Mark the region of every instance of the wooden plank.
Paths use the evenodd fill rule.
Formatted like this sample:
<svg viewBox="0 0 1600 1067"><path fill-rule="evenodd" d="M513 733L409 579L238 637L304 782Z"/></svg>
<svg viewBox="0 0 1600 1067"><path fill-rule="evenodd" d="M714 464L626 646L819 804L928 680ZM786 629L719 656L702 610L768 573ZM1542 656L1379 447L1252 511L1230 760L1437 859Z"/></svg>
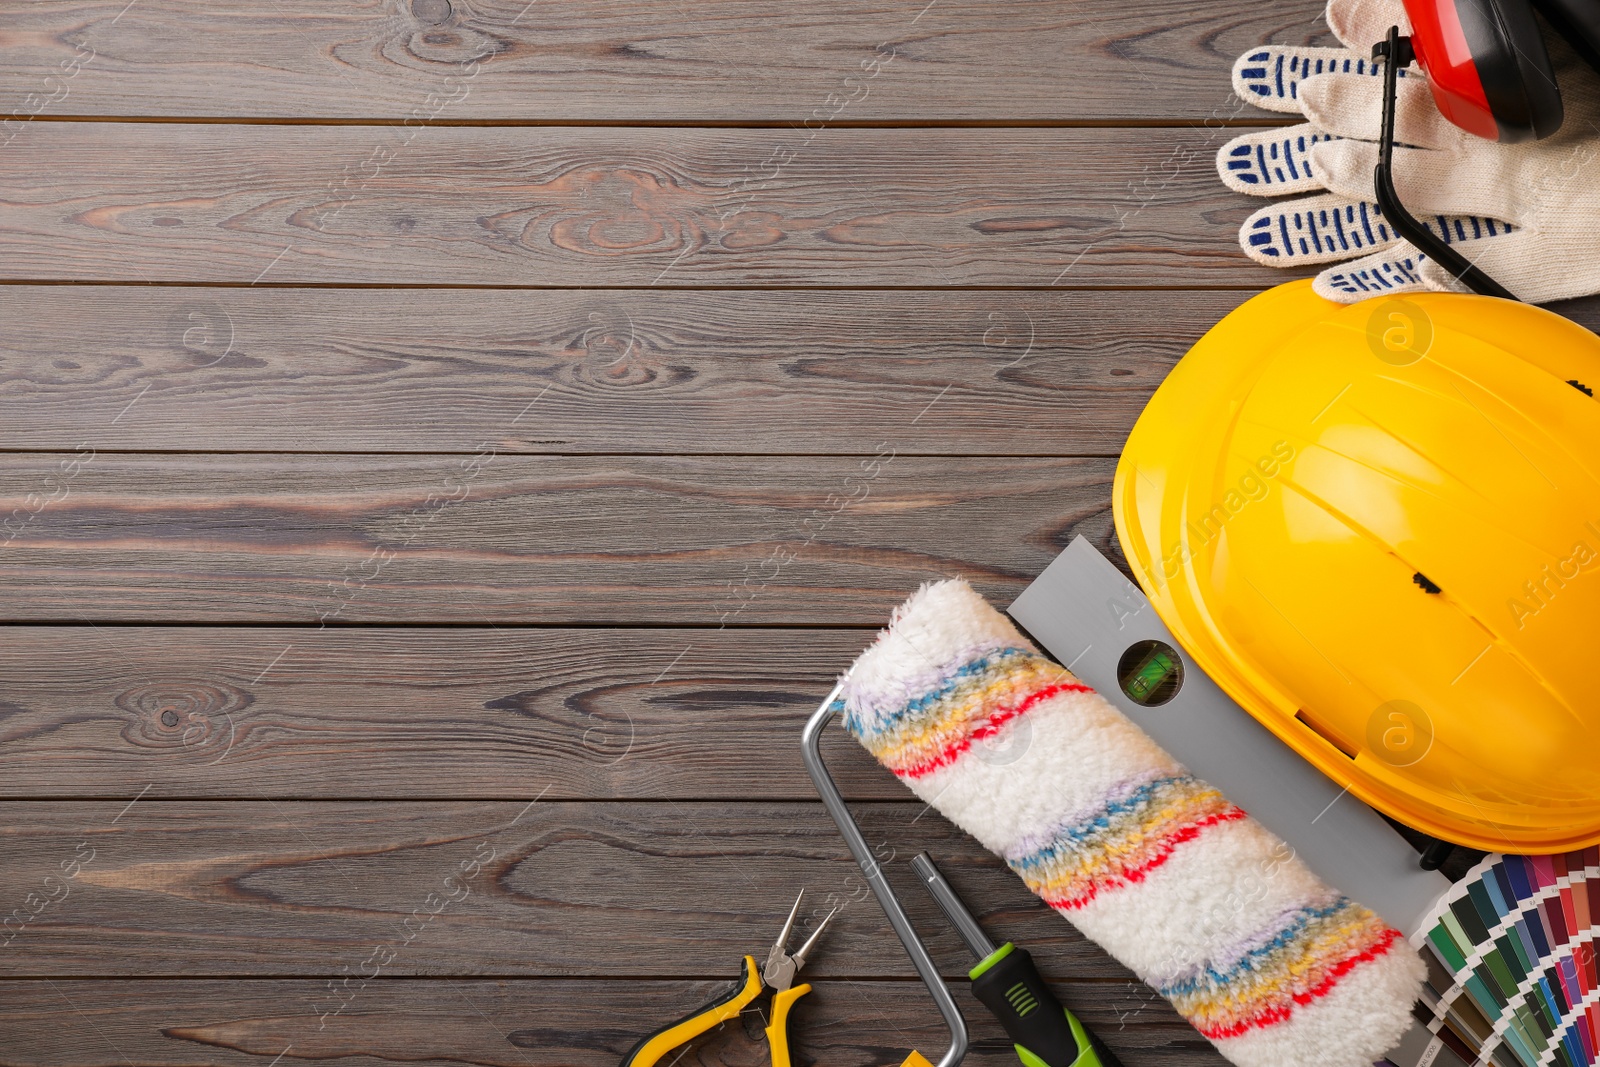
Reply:
<svg viewBox="0 0 1600 1067"><path fill-rule="evenodd" d="M475 975L731 978L740 957L768 947L800 888L809 890L803 914L816 921L837 906L834 924L806 969L814 980L916 975L820 802L535 802L544 784L530 777L521 799L505 802L219 802L163 799L154 787L140 799L0 803L0 901L10 902L0 977ZM1124 981L1130 975L1030 893L1000 860L916 801L855 805L859 824L944 974L960 977L972 963L908 865L917 851L930 850L997 940L1025 940L1047 974Z"/></svg>
<svg viewBox="0 0 1600 1067"><path fill-rule="evenodd" d="M1109 550L1111 460L895 457L892 438L878 455L860 459L827 457L631 457L174 455L41 453L0 455L0 581L7 620L331 622L774 625L787 624L882 625L890 610L922 581L961 573L998 602L1008 602L1080 531Z"/></svg>
<svg viewBox="0 0 1600 1067"><path fill-rule="evenodd" d="M1013 0L976 6L824 0L799 7L776 0L736 2L527 4L527 0L416 0L399 4L365 0L330 7L311 0L243 0L216 12L171 0L143 0L130 10L72 0L34 0L7 19L7 65L13 72L0 89L0 116L307 116L429 121L759 121L829 123L842 121L1200 119L1233 111L1228 72L1234 57L1269 38L1300 41L1325 32L1319 12L1284 0L1220 0L1201 9L1171 0L1149 0L1112 7Z"/></svg>
<svg viewBox="0 0 1600 1067"><path fill-rule="evenodd" d="M649 291L355 290L17 285L0 304L0 449L102 450L471 453L486 442L505 453L871 453L891 439L898 454L1072 455L1113 453L1170 367L1204 331L1252 294L1238 291ZM1600 298L1556 306L1586 327L1600 327Z"/></svg>
<svg viewBox="0 0 1600 1067"><path fill-rule="evenodd" d="M898 454L1068 455L1113 453L1170 367L1204 331L1252 294L1238 291L609 291L375 290L19 286L4 290L0 308L0 449L241 450L304 452L473 452L486 442L506 453L871 453L891 439ZM1600 327L1600 300L1593 298L1557 306L1590 329ZM533 397L541 398L527 418L511 426Z"/></svg>
<svg viewBox="0 0 1600 1067"><path fill-rule="evenodd" d="M871 638L865 630L435 629L196 629L51 626L0 630L0 795L16 797L131 796L147 787L160 796L272 798L413 798L419 791L461 799L523 796L534 782L545 798L812 799L817 795L798 758L800 727ZM838 728L828 733L825 756L840 788L853 798L907 799L910 794Z"/></svg>
<svg viewBox="0 0 1600 1067"><path fill-rule="evenodd" d="M324 983L286 980L63 981L6 983L7 1067L128 1067L129 1063L167 1067L205 1067L246 1062L266 1064L288 1049L283 1062L318 1067L615 1067L639 1036L709 1000L719 989L718 982L428 979L372 982L349 1013L325 1021L309 1006L328 1001ZM857 980L818 983L794 1010L789 1033L797 1063L838 1067L876 1067L900 1061L912 1046L936 1059L949 1040L929 997L918 983ZM1055 990L1129 1067L1221 1067L1226 1062L1169 1007L1139 984L1064 981ZM753 1011L737 1024L728 1024L696 1044L681 1065L768 1063L759 1021ZM954 990L970 1027L973 1048L964 1062L973 1067L1014 1067L1018 1059L994 1021L959 981Z"/></svg>
<svg viewBox="0 0 1600 1067"><path fill-rule="evenodd" d="M1195 339L1250 294L1232 291L885 292L370 290L18 286L0 295L0 449L252 450L269 451L471 452L487 441L503 452L871 453L889 439L900 454L1105 454L1115 452L1154 387ZM517 426L507 429L534 396L541 400Z"/></svg>
<svg viewBox="0 0 1600 1067"><path fill-rule="evenodd" d="M1284 274L1252 263L1236 248L1236 228L1257 204L1224 188L1212 163L1226 129L970 129L724 130L569 128L431 128L411 139L398 127L209 125L39 122L0 153L0 254L5 280L546 286L1120 286L1271 285Z"/></svg>

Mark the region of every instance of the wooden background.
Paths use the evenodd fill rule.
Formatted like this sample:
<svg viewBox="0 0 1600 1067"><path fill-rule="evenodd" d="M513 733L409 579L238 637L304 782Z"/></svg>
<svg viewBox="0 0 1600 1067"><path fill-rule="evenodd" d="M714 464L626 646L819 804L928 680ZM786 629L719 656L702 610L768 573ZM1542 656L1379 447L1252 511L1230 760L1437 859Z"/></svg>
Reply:
<svg viewBox="0 0 1600 1067"><path fill-rule="evenodd" d="M0 30L0 267L0 905L22 916L0 938L0 1063L10 1067L610 1065L644 1032L695 1005L768 944L797 889L844 910L807 972L817 987L793 1022L799 1064L876 1065L943 1048L938 1020L817 802L799 763L799 726L893 606L921 580L960 573L1003 605L1078 532L1112 552L1108 489L1120 443L1154 385L1207 326L1276 277L1244 260L1234 230L1252 206L1217 182L1211 156L1236 126L1279 121L1233 102L1226 75L1234 55L1264 40L1326 41L1309 0L888 2L861 0L512 0L35 1L7 4ZM983 850L918 805L846 739L831 738L830 759L945 973L966 969L960 948L908 877L905 858L931 848L993 929L1031 946L1065 998L1132 1067L1221 1063L1181 1018L1039 904ZM765 1062L755 1023L725 1028L680 1063ZM999 1030L962 989L980 1065L1014 1062Z"/></svg>

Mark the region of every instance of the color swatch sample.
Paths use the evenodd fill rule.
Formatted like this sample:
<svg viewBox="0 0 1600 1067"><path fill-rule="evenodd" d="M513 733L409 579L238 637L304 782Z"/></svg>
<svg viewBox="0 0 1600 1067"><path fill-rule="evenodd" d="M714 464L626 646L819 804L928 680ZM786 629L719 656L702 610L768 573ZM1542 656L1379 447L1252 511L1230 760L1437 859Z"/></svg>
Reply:
<svg viewBox="0 0 1600 1067"><path fill-rule="evenodd" d="M1453 887L1412 942L1431 948L1442 968L1434 968L1423 1007L1424 1021L1437 1040L1467 1063L1530 1067L1588 1067L1600 1063L1600 969L1597 965L1595 938L1600 917L1600 846L1556 856L1489 855Z"/></svg>

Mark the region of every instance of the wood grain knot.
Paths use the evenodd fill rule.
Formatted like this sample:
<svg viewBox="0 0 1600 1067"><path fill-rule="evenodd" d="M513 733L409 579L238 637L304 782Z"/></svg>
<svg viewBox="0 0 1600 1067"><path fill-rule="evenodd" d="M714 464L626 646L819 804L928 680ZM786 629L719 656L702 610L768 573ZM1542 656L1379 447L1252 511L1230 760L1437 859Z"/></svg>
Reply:
<svg viewBox="0 0 1600 1067"><path fill-rule="evenodd" d="M642 387L681 388L695 381L699 376L693 367L683 363L668 364L660 361L659 342L653 347L636 325L626 307L604 306L588 312L577 328L569 334L562 347L563 355L572 360L569 373L574 382L585 389L623 387L636 390Z"/></svg>
<svg viewBox="0 0 1600 1067"><path fill-rule="evenodd" d="M617 766L630 755L638 738L634 718L622 703L635 687L626 684L604 687L559 699L549 690L529 690L484 702L484 710L510 712L547 725L552 729L542 738L547 742L553 740L560 750L582 762L601 767Z"/></svg>
<svg viewBox="0 0 1600 1067"><path fill-rule="evenodd" d="M413 16L417 21L429 25L438 25L448 21L452 13L452 9L448 0L412 0L410 7Z"/></svg>
<svg viewBox="0 0 1600 1067"><path fill-rule="evenodd" d="M424 12L433 17L419 18L402 45L409 58L420 63L434 75L442 75L442 80L421 100L412 114L415 120L426 121L470 95L481 65L512 49L514 43L483 32L461 19L445 0L438 0L439 8L423 7ZM427 5L431 0L417 0L422 4Z"/></svg>
<svg viewBox="0 0 1600 1067"><path fill-rule="evenodd" d="M242 732L238 716L253 703L253 696L227 683L196 679L175 679L137 686L119 693L113 703L128 716L121 735L129 743L142 748L186 752L204 756L208 762L218 760L232 749Z"/></svg>
<svg viewBox="0 0 1600 1067"><path fill-rule="evenodd" d="M570 169L546 181L524 187L523 199L531 205L483 218L480 223L496 236L535 250L545 243L565 251L603 257L649 256L669 260L675 255L701 246L707 235L697 219L707 215L715 199L711 190L682 176L630 166L588 166Z"/></svg>

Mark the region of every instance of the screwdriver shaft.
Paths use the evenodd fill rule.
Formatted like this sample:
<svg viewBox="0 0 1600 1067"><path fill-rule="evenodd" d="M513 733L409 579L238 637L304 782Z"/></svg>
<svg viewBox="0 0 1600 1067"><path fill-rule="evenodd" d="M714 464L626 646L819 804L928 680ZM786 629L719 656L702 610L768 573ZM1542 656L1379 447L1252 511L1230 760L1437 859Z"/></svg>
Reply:
<svg viewBox="0 0 1600 1067"><path fill-rule="evenodd" d="M952 925L975 958L981 961L994 954L998 949L943 876L928 853L923 851L911 860L911 866L939 905Z"/></svg>

